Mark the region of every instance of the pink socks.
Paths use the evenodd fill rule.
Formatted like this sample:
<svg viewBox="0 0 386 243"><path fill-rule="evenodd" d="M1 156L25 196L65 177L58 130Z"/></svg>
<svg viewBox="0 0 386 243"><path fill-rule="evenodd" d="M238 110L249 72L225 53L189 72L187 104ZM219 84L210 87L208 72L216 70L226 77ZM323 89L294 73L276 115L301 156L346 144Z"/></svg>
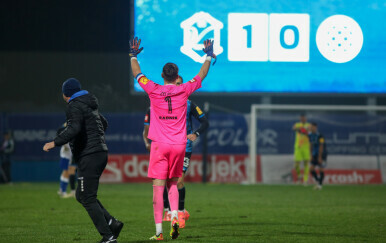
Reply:
<svg viewBox="0 0 386 243"><path fill-rule="evenodd" d="M172 217L177 214L179 197L179 194L177 186L177 181L169 181L171 182L167 182L168 194L169 201L170 207L172 214ZM174 210L175 212L175 214L173 214Z"/></svg>
<svg viewBox="0 0 386 243"><path fill-rule="evenodd" d="M156 224L162 223L163 211L163 198L164 186L157 186L153 185L153 203L154 215L154 219Z"/></svg>
<svg viewBox="0 0 386 243"><path fill-rule="evenodd" d="M156 230L157 234L162 233L162 229L163 207L163 200L164 186L157 186L153 185L153 200L154 218L156 226ZM172 218L175 218L174 217L178 219L178 206L179 194L177 186L177 181L172 181L167 183L168 194L170 206L172 214Z"/></svg>

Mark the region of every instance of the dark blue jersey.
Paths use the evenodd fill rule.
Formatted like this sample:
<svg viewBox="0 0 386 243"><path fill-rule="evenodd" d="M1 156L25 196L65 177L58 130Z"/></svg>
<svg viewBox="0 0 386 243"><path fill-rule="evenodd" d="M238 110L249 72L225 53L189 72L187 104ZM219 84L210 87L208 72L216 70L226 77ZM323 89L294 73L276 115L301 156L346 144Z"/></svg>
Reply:
<svg viewBox="0 0 386 243"><path fill-rule="evenodd" d="M326 159L327 155L326 144L325 139L323 135L319 133L310 133L309 136L310 141L312 148L312 157L318 157L319 155L319 148L321 144L323 147L322 158L325 159Z"/></svg>

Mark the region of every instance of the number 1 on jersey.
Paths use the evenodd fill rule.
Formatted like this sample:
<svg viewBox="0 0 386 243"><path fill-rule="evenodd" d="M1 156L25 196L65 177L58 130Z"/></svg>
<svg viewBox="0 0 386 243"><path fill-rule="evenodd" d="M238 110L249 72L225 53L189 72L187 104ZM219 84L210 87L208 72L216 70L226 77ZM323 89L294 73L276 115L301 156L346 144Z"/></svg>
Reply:
<svg viewBox="0 0 386 243"><path fill-rule="evenodd" d="M172 112L172 103L171 98L172 97L168 96L164 99L167 103L168 101L168 113L171 114Z"/></svg>

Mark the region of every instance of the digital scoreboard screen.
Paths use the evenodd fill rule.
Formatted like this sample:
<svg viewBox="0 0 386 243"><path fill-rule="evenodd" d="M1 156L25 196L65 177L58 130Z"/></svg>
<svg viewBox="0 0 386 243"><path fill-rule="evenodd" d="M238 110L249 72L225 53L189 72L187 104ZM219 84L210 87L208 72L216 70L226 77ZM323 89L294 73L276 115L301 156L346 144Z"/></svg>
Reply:
<svg viewBox="0 0 386 243"><path fill-rule="evenodd" d="M203 1L182 0L176 1L171 0L153 1L135 1L134 28L135 35L142 39L143 52L138 56L142 71L150 79L163 85L161 74L163 65L168 62L176 63L180 70L180 74L186 82L196 75L205 59L205 55L202 49L204 39L213 39L215 53L218 58L217 62L211 69L199 92L226 92L307 93L382 93L386 91L386 33L384 26L386 11L386 3L382 0L367 1L353 0L325 1L298 1L274 0L244 1L240 0L220 1L209 0ZM144 92L135 81L134 91Z"/></svg>

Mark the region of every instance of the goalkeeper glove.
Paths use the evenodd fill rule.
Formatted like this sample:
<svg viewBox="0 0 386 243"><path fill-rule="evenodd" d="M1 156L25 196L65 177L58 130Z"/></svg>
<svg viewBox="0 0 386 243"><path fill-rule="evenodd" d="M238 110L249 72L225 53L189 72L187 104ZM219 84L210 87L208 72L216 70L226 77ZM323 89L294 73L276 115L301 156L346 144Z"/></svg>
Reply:
<svg viewBox="0 0 386 243"><path fill-rule="evenodd" d="M213 65L215 64L217 60L217 56L214 54L213 49L213 44L214 40L210 41L212 40L209 40L209 39L204 41L204 46L203 50L207 55L208 56L209 56L215 59L215 60L213 64Z"/></svg>
<svg viewBox="0 0 386 243"><path fill-rule="evenodd" d="M304 128L300 128L299 131L302 135L303 134L307 135L308 133L308 131Z"/></svg>
<svg viewBox="0 0 386 243"><path fill-rule="evenodd" d="M137 56L143 49L143 47L139 48L141 41L142 40L137 38L139 37L135 37L132 41L129 42L130 46L129 54L130 58L137 57Z"/></svg>

